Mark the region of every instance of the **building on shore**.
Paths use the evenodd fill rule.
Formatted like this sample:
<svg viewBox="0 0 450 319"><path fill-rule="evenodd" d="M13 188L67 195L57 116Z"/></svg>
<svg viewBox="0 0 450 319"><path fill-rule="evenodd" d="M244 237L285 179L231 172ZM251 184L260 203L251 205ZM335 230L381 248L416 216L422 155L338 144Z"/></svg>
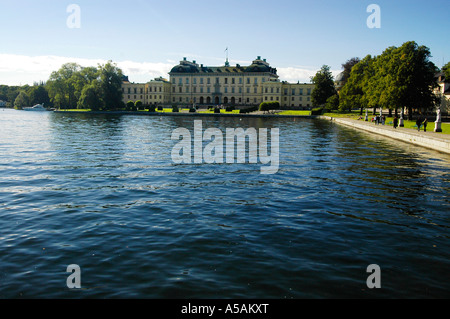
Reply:
<svg viewBox="0 0 450 319"><path fill-rule="evenodd" d="M170 104L170 90L171 86L169 81L161 77L157 78L146 83L133 83L129 82L128 77L124 77L122 84L123 101L126 103L130 101L136 102L137 101L141 101L145 105L163 105Z"/></svg>
<svg viewBox="0 0 450 319"><path fill-rule="evenodd" d="M169 72L170 81L160 78L144 84L129 83L128 79L124 80L122 88L124 102L140 100L146 105L218 105L242 107L258 105L263 102L279 101L281 108L312 108L311 95L314 85L310 83L298 83L294 84L279 80L276 68L271 67L267 61L259 56L248 66L242 66L238 64L231 66L227 59L224 65L212 67L199 64L195 61L189 61L185 58Z"/></svg>
<svg viewBox="0 0 450 319"><path fill-rule="evenodd" d="M438 87L435 88L434 92L441 100L440 106L440 110L448 114L450 111L450 78L448 81L445 77L444 73L442 72L441 72L436 75Z"/></svg>

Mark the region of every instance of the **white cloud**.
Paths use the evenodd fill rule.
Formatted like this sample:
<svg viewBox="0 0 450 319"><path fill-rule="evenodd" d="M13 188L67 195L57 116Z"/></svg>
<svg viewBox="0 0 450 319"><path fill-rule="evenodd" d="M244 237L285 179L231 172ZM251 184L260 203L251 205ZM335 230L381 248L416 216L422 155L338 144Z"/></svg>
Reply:
<svg viewBox="0 0 450 319"><path fill-rule="evenodd" d="M70 57L52 56L31 56L8 54L0 54L0 84L17 85L33 84L34 82L47 81L51 73L59 69L64 64L70 62L74 62L84 67L107 63L107 60L97 59L87 59ZM169 72L173 65L168 63L156 63L125 61L114 61L122 70L125 75L129 76L130 81L137 82L146 82L156 77L162 76L167 78Z"/></svg>
<svg viewBox="0 0 450 319"><path fill-rule="evenodd" d="M47 81L51 73L59 69L64 63L75 62L84 67L107 63L107 60L97 59L87 59L70 57L52 56L31 56L8 54L0 54L0 84L15 85L33 84L34 82ZM172 60L167 60L166 63L138 62L130 61L114 61L122 70L124 74L128 76L131 82L144 83L161 76L165 78L169 77L168 73L176 63ZM303 66L297 66L295 67L277 68L278 74L281 81L309 83L311 78L320 69L318 68ZM332 70L334 77L341 72L340 70ZM244 63L241 65L246 65L246 61L234 61L233 59L232 63Z"/></svg>
<svg viewBox="0 0 450 319"><path fill-rule="evenodd" d="M294 83L298 82L303 83L311 83L311 78L321 69L319 68L305 67L293 67L281 68L277 68L277 73L281 81L286 81ZM340 70L331 70L334 77L340 73Z"/></svg>

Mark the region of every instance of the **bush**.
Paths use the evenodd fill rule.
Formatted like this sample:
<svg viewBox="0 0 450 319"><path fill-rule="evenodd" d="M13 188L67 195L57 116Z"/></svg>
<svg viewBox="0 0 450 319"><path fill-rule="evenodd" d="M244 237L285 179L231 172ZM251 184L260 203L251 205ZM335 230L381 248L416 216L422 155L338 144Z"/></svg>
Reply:
<svg viewBox="0 0 450 319"><path fill-rule="evenodd" d="M215 107L214 109L214 113L220 113L220 108L219 107Z"/></svg>
<svg viewBox="0 0 450 319"><path fill-rule="evenodd" d="M189 109L189 113L195 113L196 111L196 109L194 107L190 107Z"/></svg>
<svg viewBox="0 0 450 319"><path fill-rule="evenodd" d="M234 106L227 106L226 108L226 112L231 112L236 109L235 108Z"/></svg>
<svg viewBox="0 0 450 319"><path fill-rule="evenodd" d="M142 106L143 105L142 101L139 100L135 102L135 106L138 111Z"/></svg>
<svg viewBox="0 0 450 319"><path fill-rule="evenodd" d="M133 110L133 109L135 105L136 104L132 101L128 101L126 104L126 110L129 111Z"/></svg>
<svg viewBox="0 0 450 319"><path fill-rule="evenodd" d="M280 103L278 101L275 101L271 102L265 102L261 103L259 107L259 111L264 111L264 112L272 110L275 110L280 108Z"/></svg>
<svg viewBox="0 0 450 319"><path fill-rule="evenodd" d="M253 107L242 109L240 110L240 114L244 114L254 112L259 110L259 107L257 106L253 106Z"/></svg>
<svg viewBox="0 0 450 319"><path fill-rule="evenodd" d="M172 105L172 112L174 113L178 113L179 111L179 110L178 106L174 105L173 107Z"/></svg>
<svg viewBox="0 0 450 319"><path fill-rule="evenodd" d="M152 105L153 106L149 106L148 109L149 112L156 112L156 106Z"/></svg>
<svg viewBox="0 0 450 319"><path fill-rule="evenodd" d="M323 111L323 108L321 107L317 108L312 109L311 114L312 115L322 115Z"/></svg>

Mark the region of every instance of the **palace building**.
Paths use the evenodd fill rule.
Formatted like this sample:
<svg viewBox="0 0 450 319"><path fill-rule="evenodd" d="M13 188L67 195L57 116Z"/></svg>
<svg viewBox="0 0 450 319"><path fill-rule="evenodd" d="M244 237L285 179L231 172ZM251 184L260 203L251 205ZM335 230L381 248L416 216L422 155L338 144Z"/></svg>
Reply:
<svg viewBox="0 0 450 319"><path fill-rule="evenodd" d="M170 80L159 78L144 84L130 83L126 77L122 87L124 102L141 100L144 105L200 105L249 106L258 105L263 102L278 101L282 108L308 108L312 107L311 98L311 93L314 88L314 84L300 83L294 84L279 80L276 68L271 67L267 61L259 56L248 66L242 66L238 64L231 66L227 59L224 66L217 66L213 67L189 61L185 58L169 72Z"/></svg>

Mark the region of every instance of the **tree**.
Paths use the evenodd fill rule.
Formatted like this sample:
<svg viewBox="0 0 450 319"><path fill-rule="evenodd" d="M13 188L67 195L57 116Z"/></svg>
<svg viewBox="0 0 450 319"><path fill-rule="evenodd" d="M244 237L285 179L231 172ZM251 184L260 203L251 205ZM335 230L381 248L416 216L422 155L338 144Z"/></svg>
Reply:
<svg viewBox="0 0 450 319"><path fill-rule="evenodd" d="M447 64L442 67L442 71L444 74L446 82L450 82L450 62L447 63Z"/></svg>
<svg viewBox="0 0 450 319"><path fill-rule="evenodd" d="M344 62L346 63L342 64L344 79L348 79L350 76L350 75L352 68L360 62L360 60L358 57L354 57Z"/></svg>
<svg viewBox="0 0 450 319"><path fill-rule="evenodd" d="M101 92L100 87L98 82L94 81L91 84L84 86L79 100L77 105L79 109L90 109L94 111L95 111L99 110L103 108L103 102L101 98Z"/></svg>
<svg viewBox="0 0 450 319"><path fill-rule="evenodd" d="M16 108L20 108L18 109L25 107L30 106L30 104L29 97L25 91L21 91L18 95L14 102L15 109Z"/></svg>
<svg viewBox="0 0 450 319"><path fill-rule="evenodd" d="M143 105L142 101L139 100L135 102L135 106L138 111L142 106Z"/></svg>
<svg viewBox="0 0 450 319"><path fill-rule="evenodd" d="M340 90L339 109L341 111L350 110L356 106L360 107L360 113L362 116L363 108L368 106L370 90L369 80L373 75L373 63L374 59L369 55L352 67L350 74L344 87Z"/></svg>
<svg viewBox="0 0 450 319"><path fill-rule="evenodd" d="M49 94L51 100L54 105L61 108L76 108L78 100L76 96L76 89L75 84L72 78L76 73L81 71L82 67L75 63L66 63L57 71L52 72L48 81L47 82L47 87Z"/></svg>
<svg viewBox="0 0 450 319"><path fill-rule="evenodd" d="M311 99L313 106L323 106L330 97L337 94L334 84L334 80L329 66L325 65L317 72L315 76L311 78L312 83L316 84L311 96Z"/></svg>
<svg viewBox="0 0 450 319"><path fill-rule="evenodd" d="M340 95L336 94L328 98L325 105L325 108L329 110L334 110L338 109L339 105L339 96Z"/></svg>
<svg viewBox="0 0 450 319"><path fill-rule="evenodd" d="M375 77L378 81L378 85L373 87L375 94L379 96L379 105L391 110L405 107L408 109L408 118L412 120L413 109L416 108L422 113L434 108L437 102L437 98L432 90L437 86L435 75L438 71L437 67L429 60L431 54L428 47L420 46L414 41L405 42L400 48L391 47L384 51L376 63L376 73Z"/></svg>
<svg viewBox="0 0 450 319"><path fill-rule="evenodd" d="M118 68L117 65L110 61L104 65L99 65L100 86L102 94L102 98L104 102L104 108L108 110L112 109L117 108L121 105L123 95L122 90L122 79L123 75L121 69Z"/></svg>
<svg viewBox="0 0 450 319"><path fill-rule="evenodd" d="M48 92L43 84L39 84L41 85L36 85L30 88L30 89L28 93L30 101L30 105L41 104L45 105L46 106L51 106L51 104Z"/></svg>

